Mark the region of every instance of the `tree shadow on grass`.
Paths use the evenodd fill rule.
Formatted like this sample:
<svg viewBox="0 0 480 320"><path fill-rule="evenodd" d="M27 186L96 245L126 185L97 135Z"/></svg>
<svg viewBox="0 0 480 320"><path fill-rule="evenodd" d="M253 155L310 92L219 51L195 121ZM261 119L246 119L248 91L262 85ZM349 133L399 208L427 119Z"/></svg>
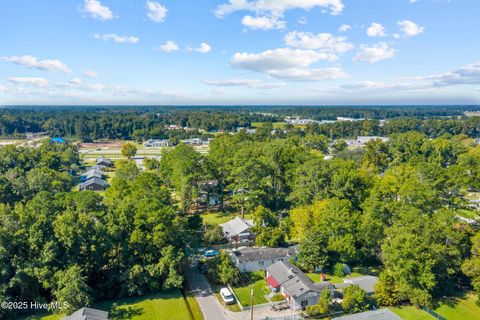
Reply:
<svg viewBox="0 0 480 320"><path fill-rule="evenodd" d="M435 300L433 304L433 306L435 309L441 306L441 305L445 305L454 308L460 301L466 297L466 292L464 291L457 291L454 295L448 296L443 297Z"/></svg>
<svg viewBox="0 0 480 320"><path fill-rule="evenodd" d="M138 316L143 314L143 308L139 307L132 306L126 307L119 307L115 304L113 304L111 309L109 313L109 319L112 320L131 320L133 317Z"/></svg>

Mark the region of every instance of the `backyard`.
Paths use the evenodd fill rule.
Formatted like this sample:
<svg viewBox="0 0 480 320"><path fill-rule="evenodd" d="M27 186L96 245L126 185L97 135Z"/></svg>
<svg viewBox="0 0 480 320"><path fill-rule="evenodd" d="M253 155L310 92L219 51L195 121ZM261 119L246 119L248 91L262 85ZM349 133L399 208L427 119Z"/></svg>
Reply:
<svg viewBox="0 0 480 320"><path fill-rule="evenodd" d="M480 313L480 307L476 302L476 296L472 293L460 293L458 296L445 298L437 302L437 306L432 310L449 320L454 320L475 319L479 317ZM389 308L403 319L408 320L428 320L436 318L424 311L412 306L403 306L405 307Z"/></svg>
<svg viewBox="0 0 480 320"><path fill-rule="evenodd" d="M233 288L242 306L252 306L251 295L252 286L253 286L254 296L254 305L262 304L270 302L264 297L268 293L266 290L266 283L263 275L263 271L259 271L251 273L241 275L243 280L239 281L244 284Z"/></svg>

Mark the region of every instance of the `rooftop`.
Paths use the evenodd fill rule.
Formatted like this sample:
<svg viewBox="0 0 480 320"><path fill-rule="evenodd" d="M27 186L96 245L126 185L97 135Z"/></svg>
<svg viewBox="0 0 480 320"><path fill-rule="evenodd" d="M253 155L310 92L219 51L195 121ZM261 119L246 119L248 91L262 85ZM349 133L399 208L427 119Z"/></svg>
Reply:
<svg viewBox="0 0 480 320"><path fill-rule="evenodd" d="M357 285L363 290L367 293L373 293L374 291L375 284L378 282L379 278L375 276L366 275L368 276L363 276L345 279L344 278L344 283Z"/></svg>
<svg viewBox="0 0 480 320"><path fill-rule="evenodd" d="M333 319L344 320L401 320L401 318L397 315L388 309L380 309L378 310L370 311L349 315L343 316L335 318Z"/></svg>
<svg viewBox="0 0 480 320"><path fill-rule="evenodd" d="M287 262L280 261L273 264L269 267L266 270L275 281L282 286L289 296L296 298L309 291L321 292L325 287L334 288L330 282L321 282L316 284L296 266Z"/></svg>
<svg viewBox="0 0 480 320"><path fill-rule="evenodd" d="M224 234L229 237L235 236L248 231L253 225L253 221L251 220L247 220L237 217L235 217L235 218L225 223L219 225L223 228L222 229Z"/></svg>
<svg viewBox="0 0 480 320"><path fill-rule="evenodd" d="M81 308L73 313L69 316L62 318L62 320L108 320L108 312L91 308Z"/></svg>
<svg viewBox="0 0 480 320"><path fill-rule="evenodd" d="M237 258L240 263L252 261L257 261L264 260L273 259L291 256L296 256L296 247L293 246L288 248L276 248L262 247L258 248L252 247L244 247L237 250L233 252Z"/></svg>

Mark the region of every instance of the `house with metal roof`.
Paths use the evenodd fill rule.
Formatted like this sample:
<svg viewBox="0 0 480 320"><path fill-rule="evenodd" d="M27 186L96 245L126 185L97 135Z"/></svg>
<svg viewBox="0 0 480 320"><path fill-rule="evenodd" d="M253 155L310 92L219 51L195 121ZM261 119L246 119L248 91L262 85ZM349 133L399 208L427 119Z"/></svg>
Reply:
<svg viewBox="0 0 480 320"><path fill-rule="evenodd" d="M96 169L90 169L80 176L80 181L82 181L83 182L93 178L105 179L103 178L107 175L102 170Z"/></svg>
<svg viewBox="0 0 480 320"><path fill-rule="evenodd" d="M108 320L108 312L91 308L86 308L86 307L78 310L73 313L69 316L63 318L60 320Z"/></svg>
<svg viewBox="0 0 480 320"><path fill-rule="evenodd" d="M79 184L79 189L80 191L84 190L88 190L99 191L104 190L108 187L108 183L102 179L95 177L84 182Z"/></svg>
<svg viewBox="0 0 480 320"><path fill-rule="evenodd" d="M351 285L358 285L361 289L367 293L367 295L371 295L374 294L374 288L379 279L378 277L369 275L364 276L356 277L344 279L344 283L339 285L335 285L335 287L339 289Z"/></svg>
<svg viewBox="0 0 480 320"><path fill-rule="evenodd" d="M390 310L388 309L379 309L377 310L367 311L365 312L354 314L338 317L332 319L339 320L401 320L402 318L397 315Z"/></svg>
<svg viewBox="0 0 480 320"><path fill-rule="evenodd" d="M297 267L294 265L284 261L280 261L273 264L266 269L266 280L268 286L272 292L279 293L283 295L289 306L293 310L300 310L313 305L317 304L320 297L320 293L325 289L329 290L333 297L334 291L334 286L329 282L323 282L315 283Z"/></svg>
<svg viewBox="0 0 480 320"><path fill-rule="evenodd" d="M292 246L287 248L254 247L242 247L232 252L232 260L234 264L239 270L241 272L254 272L260 270L264 270L273 264L279 261L284 261L288 262L292 259L295 259L297 255L297 246Z"/></svg>
<svg viewBox="0 0 480 320"><path fill-rule="evenodd" d="M225 223L220 224L224 237L228 239L232 243L239 242L243 240L252 240L254 236L252 232L253 222L252 220L246 220L242 218L237 217Z"/></svg>
<svg viewBox="0 0 480 320"><path fill-rule="evenodd" d="M113 162L109 159L102 157L96 159L96 165L107 167L111 167L113 166Z"/></svg>

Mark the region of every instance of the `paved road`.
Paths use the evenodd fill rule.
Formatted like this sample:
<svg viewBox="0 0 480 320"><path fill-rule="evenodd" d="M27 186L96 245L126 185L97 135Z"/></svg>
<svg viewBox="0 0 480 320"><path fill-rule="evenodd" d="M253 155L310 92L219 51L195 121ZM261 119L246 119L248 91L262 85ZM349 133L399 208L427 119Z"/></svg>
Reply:
<svg viewBox="0 0 480 320"><path fill-rule="evenodd" d="M198 302L206 320L250 320L250 311L236 312L232 312L224 308L215 296L211 289L209 284L204 275L195 268L193 267L187 271L187 279L190 286L195 293ZM290 309L279 312L275 312L271 311L271 307L267 305L255 307L254 320L259 320L264 319L267 317L275 317L295 315L299 314L299 312L288 310ZM201 291L205 291L208 295L202 296Z"/></svg>
<svg viewBox="0 0 480 320"><path fill-rule="evenodd" d="M212 291L208 282L203 274L194 268L190 268L187 273L187 278L190 288L195 292L196 298L199 304L204 316L205 320L228 320L231 318L227 317L227 312L217 299ZM202 296L201 291L207 292L207 296Z"/></svg>

